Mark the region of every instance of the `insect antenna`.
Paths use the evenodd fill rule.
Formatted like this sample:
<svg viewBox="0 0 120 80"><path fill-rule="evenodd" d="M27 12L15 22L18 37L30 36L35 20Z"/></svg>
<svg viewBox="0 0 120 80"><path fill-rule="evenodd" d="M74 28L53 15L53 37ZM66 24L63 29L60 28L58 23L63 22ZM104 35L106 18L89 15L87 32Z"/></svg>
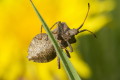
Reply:
<svg viewBox="0 0 120 80"><path fill-rule="evenodd" d="M81 27L82 29L82 27L84 24L87 18L90 8L90 4L88 2L88 10L85 18L83 22L80 26L80 27L77 28L78 31Z"/></svg>
<svg viewBox="0 0 120 80"><path fill-rule="evenodd" d="M80 30L79 33L84 32L86 31L90 33L96 38L98 37L91 31L86 29L82 29L84 30Z"/></svg>
<svg viewBox="0 0 120 80"><path fill-rule="evenodd" d="M88 16L88 15L90 8L90 4L88 2L88 10L85 18L83 22L80 26L81 27L79 27L77 28L78 32L78 33L85 32L85 31L90 32L96 39L97 37L96 36L92 31L85 29L79 31L80 28L82 28L82 27L84 24Z"/></svg>

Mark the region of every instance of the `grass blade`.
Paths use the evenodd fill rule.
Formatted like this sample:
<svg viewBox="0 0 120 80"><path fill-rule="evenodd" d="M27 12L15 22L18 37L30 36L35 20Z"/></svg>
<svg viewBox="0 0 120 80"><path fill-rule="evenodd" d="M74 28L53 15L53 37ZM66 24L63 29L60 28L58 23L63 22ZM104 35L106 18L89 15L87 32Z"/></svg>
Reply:
<svg viewBox="0 0 120 80"><path fill-rule="evenodd" d="M54 46L57 53L58 57L60 57L60 59L62 62L67 74L68 74L68 76L70 80L81 80L78 74L69 60L67 56L59 46L57 42L51 32L47 25L40 14L31 0L30 1L33 7L39 18L42 23L43 26L46 31L46 33L47 33L50 40L52 41L53 45Z"/></svg>

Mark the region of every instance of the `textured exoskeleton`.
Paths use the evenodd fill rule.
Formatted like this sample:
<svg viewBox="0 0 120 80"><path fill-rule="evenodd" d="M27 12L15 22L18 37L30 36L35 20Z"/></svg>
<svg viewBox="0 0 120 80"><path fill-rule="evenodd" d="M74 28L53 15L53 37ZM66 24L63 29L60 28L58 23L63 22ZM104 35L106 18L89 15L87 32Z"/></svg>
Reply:
<svg viewBox="0 0 120 80"><path fill-rule="evenodd" d="M41 29L41 33L35 36L31 42L29 47L28 50L28 58L29 60L33 60L35 62L43 63L48 62L52 60L57 56L56 53L56 52L53 45L52 44L46 33L42 33L42 27ZM55 38L59 44L62 49L65 49L66 52L68 57L70 57L70 56L69 52L73 52L73 50L71 44L76 42L75 35L77 35L77 34L82 32L87 31L93 34L95 38L97 36L90 31L86 29L81 30L79 29L83 26L86 19L87 18L90 6L88 3L88 11L86 16L81 26L76 29L71 29L65 24L67 23L61 22L59 21L54 24L50 29L52 29L56 24L57 26L52 32ZM58 68L60 68L60 60L58 56ZM69 47L70 48L68 51L66 47Z"/></svg>

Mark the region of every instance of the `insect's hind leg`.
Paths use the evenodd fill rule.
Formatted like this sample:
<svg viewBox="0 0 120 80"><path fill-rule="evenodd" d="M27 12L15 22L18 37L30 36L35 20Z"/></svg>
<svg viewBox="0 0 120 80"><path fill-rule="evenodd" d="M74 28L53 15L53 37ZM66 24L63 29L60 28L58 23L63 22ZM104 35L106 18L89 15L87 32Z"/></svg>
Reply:
<svg viewBox="0 0 120 80"><path fill-rule="evenodd" d="M60 58L57 56L58 68L59 70L60 68Z"/></svg>
<svg viewBox="0 0 120 80"><path fill-rule="evenodd" d="M40 30L40 36L39 40L43 39L42 38L42 29L43 25L41 25Z"/></svg>
<svg viewBox="0 0 120 80"><path fill-rule="evenodd" d="M43 25L41 25L40 33L40 37L39 40L43 39L42 38L42 29ZM46 42L48 39L48 35L46 35L46 40L45 38Z"/></svg>

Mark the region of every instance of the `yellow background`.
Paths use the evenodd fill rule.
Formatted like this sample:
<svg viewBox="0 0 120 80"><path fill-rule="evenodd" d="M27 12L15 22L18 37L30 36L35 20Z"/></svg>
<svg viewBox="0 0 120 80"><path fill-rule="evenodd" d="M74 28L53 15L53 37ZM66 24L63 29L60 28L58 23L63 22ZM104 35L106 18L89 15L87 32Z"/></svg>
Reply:
<svg viewBox="0 0 120 80"><path fill-rule="evenodd" d="M75 68L83 79L102 80L119 80L118 73L116 69L114 72L114 68L119 69L115 67L120 64L118 64L119 60L116 60L116 57L110 57L115 55L112 55L120 52L115 50L120 47L116 45L119 43L114 43L114 41L109 38L114 38L119 40L117 35L118 33L114 34L114 29L119 30L114 26L118 26L116 21L120 21L119 20L119 17L116 16L117 11L119 14L119 9L117 9L117 2L119 1L111 0L33 0L33 1L37 8L39 10L49 27L53 25L55 22L59 21L66 22L68 26L72 29L72 28L76 28L80 26L84 19L88 8L87 4L90 3L90 11L87 19L84 26L83 25L82 29L88 29L97 34L98 38L99 39L94 39L93 36L87 37L89 33L85 32L80 34L76 36L77 40L77 43L73 44L74 51L75 52L71 53L72 58L70 59L73 64ZM40 29L41 23L38 18L29 0L1 0L0 3L0 80L54 80L68 80L68 78L63 68L59 70L57 68L57 63L56 59L48 63L35 63L31 61L28 61L27 57L28 53L27 52L30 42L35 35L40 33ZM110 64L116 63L113 67L106 66L106 64L101 64L105 62ZM102 32L100 32L103 28L103 31L106 26L108 30L109 31ZM114 37L110 37L106 38L106 36L112 36ZM105 53L110 53L111 51L110 55ZM109 46L114 46L110 48L109 47ZM106 33L111 33L111 35ZM114 20L115 18L116 20L115 22ZM113 43L110 45L108 44ZM108 40L110 39L111 41ZM100 45L97 44L102 44ZM98 63L101 62L100 64ZM109 67L110 69L107 68Z"/></svg>

